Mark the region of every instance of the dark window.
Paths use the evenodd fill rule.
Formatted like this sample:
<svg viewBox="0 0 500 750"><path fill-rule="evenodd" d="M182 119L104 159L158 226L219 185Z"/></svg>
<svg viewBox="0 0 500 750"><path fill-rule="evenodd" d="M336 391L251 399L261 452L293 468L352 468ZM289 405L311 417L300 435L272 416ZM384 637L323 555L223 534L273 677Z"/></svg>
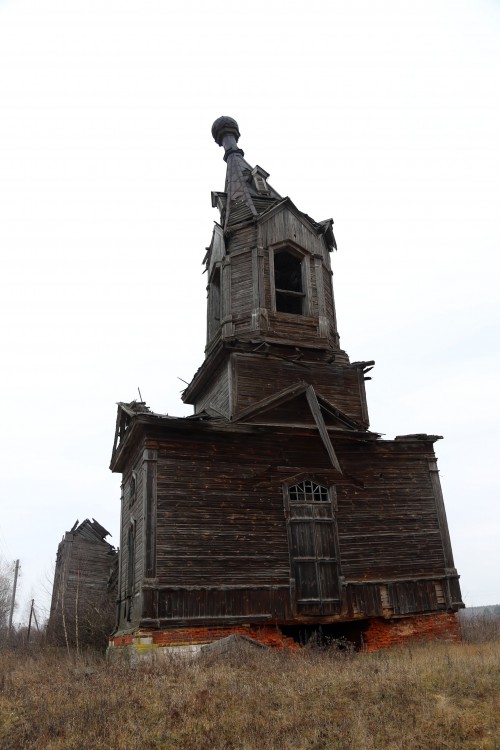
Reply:
<svg viewBox="0 0 500 750"><path fill-rule="evenodd" d="M267 193L268 191L266 181L264 177L260 175L256 175L254 179L256 188L260 193Z"/></svg>
<svg viewBox="0 0 500 750"><path fill-rule="evenodd" d="M328 502L329 500L327 488L321 485L315 483L309 480L304 480L304 481L289 488L289 494L290 502L304 503L315 502Z"/></svg>
<svg viewBox="0 0 500 750"><path fill-rule="evenodd" d="M300 258L285 250L274 254L274 274L276 305L276 311L292 314L304 314L304 308L305 294L303 290L302 269L302 263Z"/></svg>

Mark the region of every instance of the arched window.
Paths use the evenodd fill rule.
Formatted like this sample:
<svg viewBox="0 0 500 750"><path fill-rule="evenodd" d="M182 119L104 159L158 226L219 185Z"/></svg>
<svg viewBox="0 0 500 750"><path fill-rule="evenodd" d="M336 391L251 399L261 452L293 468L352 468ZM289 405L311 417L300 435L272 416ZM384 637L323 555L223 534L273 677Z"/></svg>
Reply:
<svg viewBox="0 0 500 750"><path fill-rule="evenodd" d="M302 259L296 255L287 250L274 253L274 281L275 289L276 311L291 314L304 314L305 293L303 287Z"/></svg>
<svg viewBox="0 0 500 750"><path fill-rule="evenodd" d="M292 503L328 502L329 500L328 492L327 488L310 480L305 480L296 485L289 487L289 498Z"/></svg>

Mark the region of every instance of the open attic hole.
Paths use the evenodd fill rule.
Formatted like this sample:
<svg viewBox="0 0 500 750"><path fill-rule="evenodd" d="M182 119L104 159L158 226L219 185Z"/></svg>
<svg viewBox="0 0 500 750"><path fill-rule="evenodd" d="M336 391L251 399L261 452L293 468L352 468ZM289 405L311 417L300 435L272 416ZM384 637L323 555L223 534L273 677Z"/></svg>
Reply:
<svg viewBox="0 0 500 750"><path fill-rule="evenodd" d="M274 254L274 273L276 304L276 311L291 314L304 314L304 308L305 294L303 290L302 269L302 262L300 258L285 250Z"/></svg>
<svg viewBox="0 0 500 750"><path fill-rule="evenodd" d="M318 648L336 648L340 650L346 650L353 649L357 651L364 647L363 634L369 624L369 620L359 620L359 621L323 624L308 624L279 627L284 636L290 637L301 646L308 646Z"/></svg>

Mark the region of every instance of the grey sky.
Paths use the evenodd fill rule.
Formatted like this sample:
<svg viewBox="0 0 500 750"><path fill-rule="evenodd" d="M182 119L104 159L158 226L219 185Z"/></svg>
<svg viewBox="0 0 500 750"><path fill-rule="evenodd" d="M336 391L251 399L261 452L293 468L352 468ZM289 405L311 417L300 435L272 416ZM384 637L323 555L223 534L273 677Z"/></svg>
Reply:
<svg viewBox="0 0 500 750"><path fill-rule="evenodd" d="M0 4L0 277L2 388L0 555L22 559L21 606L32 594L41 606L60 537L79 518L94 517L110 531L118 545L119 478L108 473L117 401L137 398L137 385L153 410L178 415L191 413L180 401L180 391L202 361L205 331L205 284L201 263L216 215L210 204L210 191L223 189L225 164L209 132L214 119L224 113L237 119L247 160L270 171L270 183L318 221L333 216L339 251L333 256L334 280L341 343L353 360L376 359L368 399L372 428L389 436L422 431L446 437L436 445L456 562L467 605L500 602L498 546L500 536L498 406L498 320L500 125L500 3L491 1L352 2L251 2L217 6L204 2L105 0L3 0Z"/></svg>

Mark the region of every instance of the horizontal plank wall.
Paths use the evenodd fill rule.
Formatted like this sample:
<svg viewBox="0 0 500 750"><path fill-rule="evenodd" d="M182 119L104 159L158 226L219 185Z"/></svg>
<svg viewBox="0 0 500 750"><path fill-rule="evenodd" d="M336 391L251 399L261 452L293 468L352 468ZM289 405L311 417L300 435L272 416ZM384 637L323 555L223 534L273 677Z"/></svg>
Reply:
<svg viewBox="0 0 500 750"><path fill-rule="evenodd" d="M180 626L193 620L238 622L263 621L290 622L294 616L290 585L292 576L283 495L283 482L293 475L320 475L335 486L337 499L335 516L338 528L340 570L342 578L342 601L330 620L444 610L451 604L446 595L446 568L429 467L430 444L389 441L358 441L344 435L334 443L344 476L334 472L319 435L313 430L261 427L238 432L218 432L216 440L212 430L195 430L147 440L148 446L156 445L156 538L155 579L144 581L142 622Z"/></svg>
<svg viewBox="0 0 500 750"><path fill-rule="evenodd" d="M319 394L347 415L364 423L366 418L366 410L364 404L364 384L360 381L357 367L338 367L333 364L309 361L304 357L299 363L270 355L263 363L261 355L238 354L235 360L236 364L235 376L238 384L237 400L233 409L236 414L253 403L257 402L303 380L313 385ZM260 373L256 378L256 371Z"/></svg>

